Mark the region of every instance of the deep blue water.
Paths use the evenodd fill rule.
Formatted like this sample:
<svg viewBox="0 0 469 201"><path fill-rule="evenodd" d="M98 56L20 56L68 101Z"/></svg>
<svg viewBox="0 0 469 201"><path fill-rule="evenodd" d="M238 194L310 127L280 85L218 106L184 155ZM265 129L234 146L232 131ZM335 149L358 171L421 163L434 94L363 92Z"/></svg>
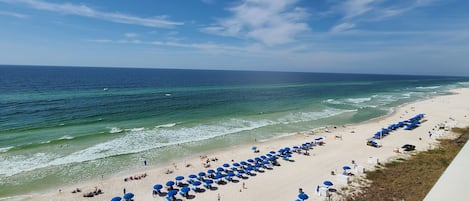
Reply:
<svg viewBox="0 0 469 201"><path fill-rule="evenodd" d="M130 168L140 159L145 158L161 162L216 148L239 144L252 139L267 139L294 132L326 126L361 122L386 114L394 107L404 103L433 96L447 94L450 89L469 86L469 78L453 77L304 73L155 69L13 66L0 66L0 159L0 197L21 193L24 189L37 190L49 187L42 185L44 181L53 186ZM169 156L160 154L176 148L175 144L184 144L184 150ZM97 164L109 164L107 169ZM119 168L109 165L119 163Z"/></svg>

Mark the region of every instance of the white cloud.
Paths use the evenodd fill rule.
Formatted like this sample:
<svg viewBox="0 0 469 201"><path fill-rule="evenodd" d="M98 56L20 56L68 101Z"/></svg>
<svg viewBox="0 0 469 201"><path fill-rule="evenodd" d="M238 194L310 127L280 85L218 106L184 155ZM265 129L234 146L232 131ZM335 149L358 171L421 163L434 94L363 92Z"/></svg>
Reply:
<svg viewBox="0 0 469 201"><path fill-rule="evenodd" d="M429 5L436 0L410 0L406 1L386 0L349 0L347 1L339 1L339 3L333 6L332 12L334 12L341 16L341 20L334 26L331 28L331 32L337 33L342 31L346 31L351 29L361 22L366 21L379 21L393 17L399 16L405 13L418 8Z"/></svg>
<svg viewBox="0 0 469 201"><path fill-rule="evenodd" d="M163 28L169 28L184 24L181 22L171 21L167 19L167 16L145 17L141 17L124 14L120 13L116 13L104 12L96 10L85 5L80 5L68 3L56 3L48 2L40 0L0 0L2 2L13 4L24 4L34 9L62 13L62 14L75 15L93 18L119 23L137 25L150 27Z"/></svg>
<svg viewBox="0 0 469 201"><path fill-rule="evenodd" d="M13 17L24 19L29 17L29 15L22 14L14 12L4 11L0 11L0 15L8 16Z"/></svg>
<svg viewBox="0 0 469 201"><path fill-rule="evenodd" d="M124 36L128 38L134 38L139 36L139 34L135 33L125 33Z"/></svg>
<svg viewBox="0 0 469 201"><path fill-rule="evenodd" d="M310 30L309 26L305 22L308 16L306 9L294 6L299 0L245 0L239 5L227 9L232 13L232 16L227 18L218 20L217 24L203 28L202 31L209 33L218 35L252 39L261 42L266 45L271 46L289 43L295 40L295 37L300 34Z"/></svg>
<svg viewBox="0 0 469 201"><path fill-rule="evenodd" d="M343 2L339 7L342 11L345 19L348 19L362 15L369 11L373 9L373 3L377 2L377 0L349 0L347 1L343 1Z"/></svg>
<svg viewBox="0 0 469 201"><path fill-rule="evenodd" d="M354 28L355 26L355 24L344 22L346 23L341 23L333 27L331 30L332 33L337 33L346 31Z"/></svg>

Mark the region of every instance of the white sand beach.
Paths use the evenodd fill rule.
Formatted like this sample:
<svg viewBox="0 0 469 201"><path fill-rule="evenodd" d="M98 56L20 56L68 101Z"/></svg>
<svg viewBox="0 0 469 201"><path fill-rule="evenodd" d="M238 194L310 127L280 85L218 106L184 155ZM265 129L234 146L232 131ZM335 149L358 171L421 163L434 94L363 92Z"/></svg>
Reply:
<svg viewBox="0 0 469 201"><path fill-rule="evenodd" d="M309 156L293 153L290 161L278 160L281 166L274 166L272 170L265 170L265 172L256 172L257 176L247 176L247 179L239 179L237 183L229 182L224 185L212 184L217 190L207 190L201 193L189 192L190 195L196 195L191 199L187 199L178 194L175 198L179 200L224 201L277 201L296 200L300 188L309 196L309 200L323 200L316 192L317 185L323 185L323 181L328 180L334 183L332 187L340 191L341 187L349 185L341 177L342 167L346 165L353 167L362 167L366 170L373 169L375 164L370 163L370 156L382 163L394 158L401 157L407 153L396 153L395 150L405 144L413 144L420 151L435 147L436 138L451 135L444 129L439 129L439 125L449 127L455 126L462 127L469 126L469 88L463 88L452 91L456 94L437 97L405 105L396 109L391 115L360 124L343 126L339 125L335 128L331 126L320 131L303 131L294 135L263 142L255 142L241 146L233 147L202 154L209 159L217 158L217 161L209 161L211 167L207 168L202 166L206 160L198 155L188 158L175 160L168 164L155 164L151 161L140 169L130 173L117 173L113 175L105 175L101 178L69 186L64 186L39 194L25 195L21 200L48 201L52 200L59 201L108 201L117 195L122 197L124 188L136 195L133 199L137 201L166 200L166 197L152 196L152 189L155 184L164 184L169 180L174 180L176 176L183 175L186 181L188 175L211 169L215 169L225 163L238 162L266 154L270 151L314 141L314 139L323 136L325 145L315 146L309 150ZM378 131L390 125L410 118L421 113L426 114L420 126L412 130L397 129L379 141L382 147L377 148L366 145L366 140ZM95 190L95 186L105 193L89 198L83 197L83 193ZM148 174L144 179L124 181L124 178L134 175L140 175L144 173ZM349 178L352 180L363 173L351 170L355 175ZM254 153L250 147L258 146L259 153ZM81 188L82 193L70 193L77 188ZM169 174L165 173L168 169L173 172ZM331 171L335 171L336 175L331 175ZM333 193L332 198L338 196Z"/></svg>

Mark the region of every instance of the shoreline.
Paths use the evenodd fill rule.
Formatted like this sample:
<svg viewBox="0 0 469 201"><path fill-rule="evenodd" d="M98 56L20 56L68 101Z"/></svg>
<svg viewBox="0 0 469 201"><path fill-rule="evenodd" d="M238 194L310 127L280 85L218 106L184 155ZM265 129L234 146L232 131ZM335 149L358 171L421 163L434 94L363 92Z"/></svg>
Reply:
<svg viewBox="0 0 469 201"><path fill-rule="evenodd" d="M251 144L239 145L192 155L184 158L175 159L163 164L144 166L135 170L128 170L105 176L104 179L97 178L96 180L82 182L72 185L49 190L19 197L9 197L15 200L109 200L115 196L122 195L122 189L125 188L136 195L135 200L146 200L153 199L151 193L152 186L156 183L164 184L168 180L173 180L175 176L180 175L187 176L188 174L211 169L202 167L202 162L197 155L201 154L212 158L216 157L219 161L211 162L211 168L215 168L233 160L237 162L261 154L287 146L291 146L308 141L313 141L315 137L322 135L326 138L324 146L314 147L310 152L311 156L293 155L295 162L287 163L281 160L281 166L241 181L247 184L247 189L239 188L240 184L232 183L218 186L218 190L195 194L194 200L215 200L218 194L222 194L222 200L252 200L254 195L259 195L260 192L271 192L273 188L276 192L268 196L267 200L294 200L297 195L298 188L303 188L308 195L314 199L320 198L313 192L313 187L320 185L323 180L336 180L336 178L330 175L330 171L340 169L344 165L350 165L351 160L355 161L366 169L373 168L373 164L367 164L367 157L373 156L385 161L396 155L393 151L397 144L402 144L402 140L394 137L406 132L401 129L384 138L382 148L376 149L365 145L366 138L370 137L380 128L396 122L400 116L406 115L405 119L420 113L432 113L426 116L427 121L411 132L418 132L410 141L417 145L418 150L426 150L425 145L435 143L435 139L428 139L427 130L436 125L428 125L442 122L453 116L453 113L469 114L469 109L466 105L465 111L455 110L448 105L450 112L444 114L440 111L429 112L423 111L416 111L415 108L438 109L431 102L438 102L443 108L448 97L458 97L456 105L460 106L469 95L469 88L459 88L451 91L449 95L438 96L403 104L396 107L388 114L359 123L339 126L328 132L302 131L288 135L264 141L256 141ZM69 193L76 188L80 188L86 193L95 186L102 189L105 193L91 198L85 198L78 194ZM141 180L124 182L122 177L141 174L145 172L149 177ZM296 184L291 186L275 185L270 190L262 185L279 183L280 178ZM251 146L256 146L261 150L259 154L252 153ZM468 119L458 117L459 122L468 125ZM293 170L298 170L296 176L287 177ZM164 174L165 169L173 169L173 174ZM184 167L186 162L190 163L192 167ZM330 134L340 135L340 140ZM312 173L311 176L301 176L306 173ZM0 200L5 200L10 198L0 198ZM424 139L419 141L418 137ZM324 129L329 129L327 125ZM62 192L57 192L59 188Z"/></svg>

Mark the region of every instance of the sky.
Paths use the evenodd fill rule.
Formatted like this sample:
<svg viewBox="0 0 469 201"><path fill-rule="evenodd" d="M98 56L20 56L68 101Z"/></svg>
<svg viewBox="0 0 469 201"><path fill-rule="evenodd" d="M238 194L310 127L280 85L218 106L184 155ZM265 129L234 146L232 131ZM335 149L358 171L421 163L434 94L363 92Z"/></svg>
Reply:
<svg viewBox="0 0 469 201"><path fill-rule="evenodd" d="M437 75L456 75L469 76L469 1L463 0L137 0L117 0L107 1L85 0L0 0L0 64L13 65L38 65L161 68L284 71L349 73L408 74Z"/></svg>

